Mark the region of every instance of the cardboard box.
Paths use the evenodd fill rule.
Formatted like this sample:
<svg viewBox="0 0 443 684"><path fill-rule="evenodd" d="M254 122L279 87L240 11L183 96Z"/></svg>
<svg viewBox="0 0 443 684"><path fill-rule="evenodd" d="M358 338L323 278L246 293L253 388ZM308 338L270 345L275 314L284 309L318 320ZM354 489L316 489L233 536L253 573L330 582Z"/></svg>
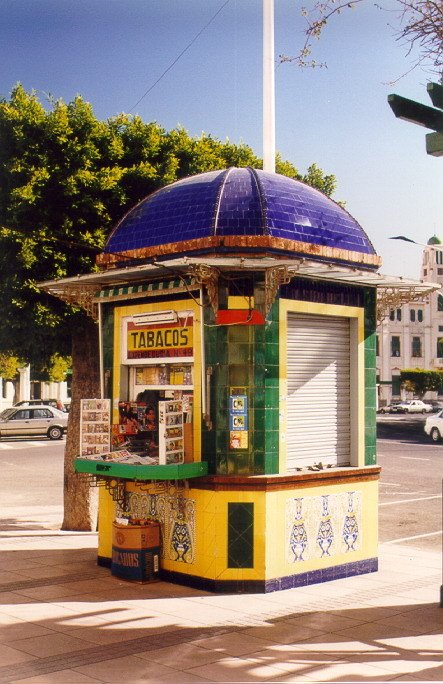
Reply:
<svg viewBox="0 0 443 684"><path fill-rule="evenodd" d="M160 546L160 526L158 522L153 521L144 525L123 525L113 522L113 546L120 549L131 549L135 550L152 548Z"/></svg>
<svg viewBox="0 0 443 684"><path fill-rule="evenodd" d="M111 575L127 580L143 582L157 581L160 568L160 548L130 550L112 546L112 552Z"/></svg>

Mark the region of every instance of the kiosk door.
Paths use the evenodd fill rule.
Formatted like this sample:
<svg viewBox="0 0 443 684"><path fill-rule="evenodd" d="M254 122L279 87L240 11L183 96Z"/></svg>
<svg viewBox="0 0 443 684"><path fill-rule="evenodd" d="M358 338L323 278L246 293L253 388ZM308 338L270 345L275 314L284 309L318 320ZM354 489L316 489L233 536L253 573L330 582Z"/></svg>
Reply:
<svg viewBox="0 0 443 684"><path fill-rule="evenodd" d="M350 463L350 323L348 318L290 313L288 317L287 362L288 395L287 400L287 469L319 463L326 465L345 465Z"/></svg>

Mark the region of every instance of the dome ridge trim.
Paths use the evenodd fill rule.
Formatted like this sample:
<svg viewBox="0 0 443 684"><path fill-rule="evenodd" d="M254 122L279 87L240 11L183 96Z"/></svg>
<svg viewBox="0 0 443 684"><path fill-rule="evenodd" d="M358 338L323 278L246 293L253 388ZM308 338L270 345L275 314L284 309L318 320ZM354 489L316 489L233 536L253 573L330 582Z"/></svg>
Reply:
<svg viewBox="0 0 443 684"><path fill-rule="evenodd" d="M251 167L247 167L251 174L254 180L256 185L262 214L263 230L265 236L270 234L268 223L268 207L266 197L264 193L261 181L256 169Z"/></svg>
<svg viewBox="0 0 443 684"><path fill-rule="evenodd" d="M229 176L234 167L229 167L224 173L217 193L215 209L213 220L212 233L213 235L217 235L218 223L218 217L219 219L221 201L224 189Z"/></svg>

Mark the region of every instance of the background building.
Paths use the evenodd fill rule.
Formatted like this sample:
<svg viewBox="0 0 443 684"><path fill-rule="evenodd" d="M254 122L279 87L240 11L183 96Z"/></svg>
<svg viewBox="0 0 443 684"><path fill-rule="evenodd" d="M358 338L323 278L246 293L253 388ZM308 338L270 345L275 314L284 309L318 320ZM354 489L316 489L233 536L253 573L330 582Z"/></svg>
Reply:
<svg viewBox="0 0 443 684"><path fill-rule="evenodd" d="M58 382L37 380L33 379L32 368L28 365L19 369L17 378L13 381L6 380L0 377L0 411L13 406L15 402L32 399L59 399L64 405L68 402L70 395L70 375L67 382Z"/></svg>
<svg viewBox="0 0 443 684"><path fill-rule="evenodd" d="M434 370L443 368L443 294L439 290L424 296L417 295L415 300L405 304L399 301L397 306L393 295L392 307L388 316L379 323L377 330L376 362L379 405L384 405L392 399L406 398L406 392L400 387L400 371L407 368ZM424 281L443 284L443 241L434 236L428 242L423 251L420 279ZM428 392L425 399L437 398L437 392Z"/></svg>

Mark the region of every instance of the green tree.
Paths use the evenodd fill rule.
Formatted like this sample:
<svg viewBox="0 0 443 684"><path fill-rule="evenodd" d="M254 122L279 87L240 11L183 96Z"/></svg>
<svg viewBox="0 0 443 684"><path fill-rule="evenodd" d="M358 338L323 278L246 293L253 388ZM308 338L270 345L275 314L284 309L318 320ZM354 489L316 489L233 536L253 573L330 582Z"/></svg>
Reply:
<svg viewBox="0 0 443 684"><path fill-rule="evenodd" d="M79 309L45 294L35 285L39 282L90 272L95 269L95 255L100 252L112 227L128 210L149 193L184 176L231 166L261 166L261 161L247 145L220 141L208 134L193 139L183 128L167 131L156 123L144 123L140 117L120 114L103 122L96 118L90 105L79 96L69 103L52 99L44 106L35 94L18 85L12 91L10 99L0 102L0 298L2 304L4 325L0 327L0 352L12 353L30 363L35 371L47 371L55 354L64 357L72 355L72 400L65 456L65 502L64 529L89 529L94 523L89 510L89 489L86 483L74 473L73 461L79 452L79 401L80 397L97 396L99 391L98 336L96 324ZM308 172L307 180L330 195L336 180L313 165ZM299 173L292 164L278 158L281 172L299 178Z"/></svg>
<svg viewBox="0 0 443 684"><path fill-rule="evenodd" d="M63 357L57 353L56 353L51 356L49 362L48 373L48 377L50 381L55 382L61 382L66 381L68 372L71 368L72 364L72 357Z"/></svg>
<svg viewBox="0 0 443 684"><path fill-rule="evenodd" d="M443 386L443 371L437 370L409 369L405 369L400 372L400 381L403 386L410 391L411 391L421 399L427 391L437 391Z"/></svg>
<svg viewBox="0 0 443 684"><path fill-rule="evenodd" d="M309 166L306 174L302 178L303 182L323 192L328 196L332 195L336 188L336 177L331 174L327 175L314 163Z"/></svg>
<svg viewBox="0 0 443 684"><path fill-rule="evenodd" d="M18 374L19 368L23 367L23 363L18 358L7 353L0 353L0 377L7 381L14 381Z"/></svg>

